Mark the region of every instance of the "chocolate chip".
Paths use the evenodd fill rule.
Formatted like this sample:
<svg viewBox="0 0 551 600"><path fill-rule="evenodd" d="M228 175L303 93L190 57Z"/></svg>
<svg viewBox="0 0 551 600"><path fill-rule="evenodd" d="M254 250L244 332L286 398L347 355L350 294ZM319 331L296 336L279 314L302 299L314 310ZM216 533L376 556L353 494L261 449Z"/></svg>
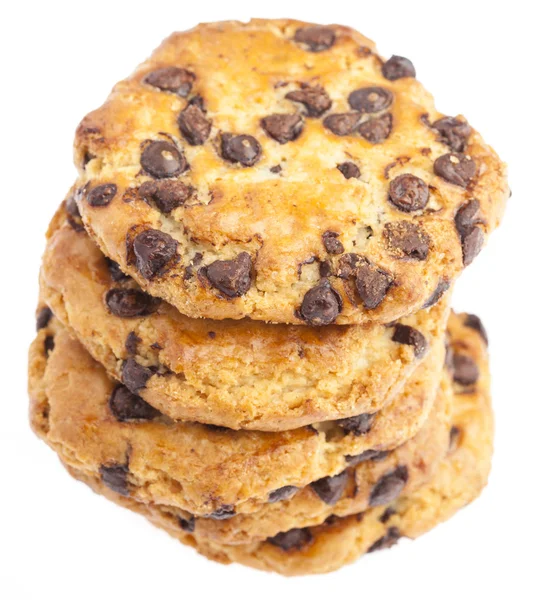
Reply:
<svg viewBox="0 0 551 600"><path fill-rule="evenodd" d="M328 230L322 234L322 240L325 248L328 254L335 255L342 254L344 251L344 247L341 242L337 238L341 235L336 232Z"/></svg>
<svg viewBox="0 0 551 600"><path fill-rule="evenodd" d="M323 121L324 126L336 135L341 136L350 135L355 129L361 118L361 114L356 112L350 112L346 113L337 113L327 116Z"/></svg>
<svg viewBox="0 0 551 600"><path fill-rule="evenodd" d="M480 215L480 204L478 200L474 199L462 205L457 212L455 218L455 225L461 240L464 266L468 266L480 252L484 242L484 234L482 229L476 225L481 225L483 221Z"/></svg>
<svg viewBox="0 0 551 600"><path fill-rule="evenodd" d="M221 136L221 151L223 158L233 163L239 163L243 166L249 167L255 164L259 159L262 153L262 148L256 139L249 135L236 135L224 132Z"/></svg>
<svg viewBox="0 0 551 600"><path fill-rule="evenodd" d="M321 116L324 113L331 108L332 102L325 89L320 86L312 86L304 85L298 90L292 91L286 94L285 98L302 104L305 106L308 116L316 118Z"/></svg>
<svg viewBox="0 0 551 600"><path fill-rule="evenodd" d="M448 145L454 152L463 152L467 145L468 139L471 133L471 128L466 121L453 117L443 117L432 124L432 128L439 132L439 136L438 140L443 143Z"/></svg>
<svg viewBox="0 0 551 600"><path fill-rule="evenodd" d="M428 202L429 198L429 189L426 183L418 177L407 173L399 176L392 180L389 187L389 193L388 200L397 208L405 212L411 212L424 209Z"/></svg>
<svg viewBox="0 0 551 600"><path fill-rule="evenodd" d="M388 504L398 497L408 480L408 468L405 466L398 466L397 468L380 477L371 492L369 500L369 507L378 506Z"/></svg>
<svg viewBox="0 0 551 600"><path fill-rule="evenodd" d="M190 145L195 146L204 144L210 134L212 122L206 118L200 107L190 103L185 109L181 111L178 117L178 126L183 137L187 140Z"/></svg>
<svg viewBox="0 0 551 600"><path fill-rule="evenodd" d="M164 178L175 177L190 167L189 166L184 156L176 146L166 141L149 141L142 152L140 162L143 169L150 175L159 179Z"/></svg>
<svg viewBox="0 0 551 600"><path fill-rule="evenodd" d="M102 465L99 470L102 481L108 488L117 493L124 496L128 496L129 492L127 479L129 472L127 465L123 464L115 464L113 465Z"/></svg>
<svg viewBox="0 0 551 600"><path fill-rule="evenodd" d="M385 459L389 453L388 451L380 451L372 449L369 449L364 451L358 455L346 455L345 459L349 466L355 466L359 464L367 461L371 461L378 462Z"/></svg>
<svg viewBox="0 0 551 600"><path fill-rule="evenodd" d="M389 548L395 545L398 541L401 536L399 529L396 527L390 527L384 536L380 538L371 545L367 551L369 553Z"/></svg>
<svg viewBox="0 0 551 600"><path fill-rule="evenodd" d="M205 102L202 96L198 95L196 95L189 100L188 104L191 105L196 106L204 113L206 112L205 103Z"/></svg>
<svg viewBox="0 0 551 600"><path fill-rule="evenodd" d="M473 314L468 314L465 319L463 323L466 327L473 329L478 332L484 341L487 346L488 344L488 337L487 332L480 318Z"/></svg>
<svg viewBox="0 0 551 600"><path fill-rule="evenodd" d="M297 492L299 488L295 486L289 485L275 490L270 493L268 499L268 503L274 503L280 501L286 500L293 496Z"/></svg>
<svg viewBox="0 0 551 600"><path fill-rule="evenodd" d="M53 336L47 336L44 340L44 349L46 356L50 356L49 355L53 350L55 346L55 342Z"/></svg>
<svg viewBox="0 0 551 600"><path fill-rule="evenodd" d="M365 258L357 254L353 253L347 253L340 258L339 261L337 273L338 277L348 280L356 276L359 267L363 265L367 262Z"/></svg>
<svg viewBox="0 0 551 600"><path fill-rule="evenodd" d="M53 315L52 311L49 307L45 306L39 312L36 319L36 331L45 328L49 323Z"/></svg>
<svg viewBox="0 0 551 600"><path fill-rule="evenodd" d="M194 191L192 187L177 180L161 180L157 181L145 181L139 188L139 194L146 202L154 204L162 213L168 214L175 209L181 206L185 206Z"/></svg>
<svg viewBox="0 0 551 600"><path fill-rule="evenodd" d="M375 86L368 87L361 88L352 92L348 97L349 106L353 109L365 113L373 113L381 111L389 107L393 100L393 93L384 88Z"/></svg>
<svg viewBox="0 0 551 600"><path fill-rule="evenodd" d="M393 281L392 276L386 272L372 264L364 257L354 253L344 254L340 259L337 272L337 276L348 281L351 280L355 282L356 291L365 308L369 310L377 307L383 300L391 286Z"/></svg>
<svg viewBox="0 0 551 600"><path fill-rule="evenodd" d="M179 517L178 520L179 525L183 531L190 533L192 533L195 529L195 516L191 516L188 518Z"/></svg>
<svg viewBox="0 0 551 600"><path fill-rule="evenodd" d="M348 161L337 165L338 169L343 175L346 179L355 178L359 178L361 174L359 168L352 162Z"/></svg>
<svg viewBox="0 0 551 600"><path fill-rule="evenodd" d="M262 119L261 124L266 133L281 144L294 140L301 134L304 123L302 117L297 114L273 114Z"/></svg>
<svg viewBox="0 0 551 600"><path fill-rule="evenodd" d="M456 228L461 237L469 232L475 224L480 224L483 222L480 215L480 204L478 200L472 199L462 205L458 210L455 217L455 222Z"/></svg>
<svg viewBox="0 0 551 600"><path fill-rule="evenodd" d="M387 250L397 258L402 259L410 259L420 261L427 259L429 249L430 239L426 233L416 224L408 221L386 222L383 231L383 236L387 246Z"/></svg>
<svg viewBox="0 0 551 600"><path fill-rule="evenodd" d="M380 517L379 516L379 521L384 524L388 522L392 516L393 516L398 513L397 512L393 507L387 507Z"/></svg>
<svg viewBox="0 0 551 600"><path fill-rule="evenodd" d="M158 410L153 407L146 402L139 396L130 392L125 386L119 385L113 391L109 400L109 407L112 413L118 421L124 422L129 421L140 420L145 421L153 419L161 414Z"/></svg>
<svg viewBox="0 0 551 600"><path fill-rule="evenodd" d="M144 78L144 82L163 91L172 92L182 97L187 97L192 87L195 77L193 73L185 69L174 66L167 66L151 72Z"/></svg>
<svg viewBox="0 0 551 600"><path fill-rule="evenodd" d="M330 262L328 261L321 261L319 264L319 271L320 277L325 278L326 278L332 275L332 267Z"/></svg>
<svg viewBox="0 0 551 600"><path fill-rule="evenodd" d="M159 230L149 229L142 232L135 237L133 243L133 248L136 259L136 267L143 277L149 280L162 273L163 269L177 256L178 243L171 236Z"/></svg>
<svg viewBox="0 0 551 600"><path fill-rule="evenodd" d="M111 259L105 256L105 260L111 277L113 281L118 282L125 281L131 278L123 272L120 268L119 264Z"/></svg>
<svg viewBox="0 0 551 600"><path fill-rule="evenodd" d="M393 282L392 276L383 270L367 262L359 268L356 275L356 288L364 306L368 310L372 310L379 306L387 294Z"/></svg>
<svg viewBox="0 0 551 600"><path fill-rule="evenodd" d="M205 274L209 282L217 289L223 293L229 298L233 298L241 296L248 292L251 286L252 278L252 261L250 255L245 252L241 252L234 260L218 260L212 263L205 268Z"/></svg>
<svg viewBox="0 0 551 600"><path fill-rule="evenodd" d="M306 45L309 51L318 52L326 50L332 47L336 39L336 34L331 28L319 26L313 26L309 27L301 28L295 32L294 39L295 42Z"/></svg>
<svg viewBox="0 0 551 600"><path fill-rule="evenodd" d="M373 424L375 417L375 413L365 413L352 417L340 419L335 421L335 424L342 428L347 433L352 433L356 436L363 435L369 432Z"/></svg>
<svg viewBox="0 0 551 600"><path fill-rule="evenodd" d="M278 174L282 171L282 169L281 165L276 165L272 167L271 166L270 171L271 173Z"/></svg>
<svg viewBox="0 0 551 600"><path fill-rule="evenodd" d="M390 59L385 62L382 68L382 72L385 78L391 81L394 81L401 78L410 77L416 77L416 72L413 63L408 59L404 57L393 55Z"/></svg>
<svg viewBox="0 0 551 600"><path fill-rule="evenodd" d="M451 427L449 437L449 447L448 449L450 453L456 450L459 444L459 440L461 433L461 429L455 425Z"/></svg>
<svg viewBox="0 0 551 600"><path fill-rule="evenodd" d="M479 377L479 369L475 361L470 357L464 354L454 353L452 358L453 372L453 380L463 386L470 386L476 383Z"/></svg>
<svg viewBox="0 0 551 600"><path fill-rule="evenodd" d="M285 551L295 550L299 550L310 544L313 540L313 536L307 528L301 529L296 528L285 532L281 532L274 536L267 539L269 543L280 548Z"/></svg>
<svg viewBox="0 0 551 600"><path fill-rule="evenodd" d="M476 175L476 165L473 159L464 154L456 152L452 152L438 157L434 163L434 170L435 174L452 184L465 188Z"/></svg>
<svg viewBox="0 0 551 600"><path fill-rule="evenodd" d="M234 505L222 505L220 508L209 514L206 518L217 520L226 520L232 518L236 514Z"/></svg>
<svg viewBox="0 0 551 600"><path fill-rule="evenodd" d="M102 184L91 189L87 196L87 201L90 206L97 207L103 207L108 205L112 201L115 196L117 192L117 186L114 184Z"/></svg>
<svg viewBox="0 0 551 600"><path fill-rule="evenodd" d="M105 299L108 309L113 315L123 318L133 318L142 316L146 316L155 312L160 304L160 300L152 297L143 291L135 289L128 289L112 288L106 294Z"/></svg>
<svg viewBox="0 0 551 600"><path fill-rule="evenodd" d="M306 292L301 305L299 313L301 317L307 324L315 326L326 325L333 323L342 309L342 300L339 294L330 285L326 278L318 285Z"/></svg>
<svg viewBox="0 0 551 600"><path fill-rule="evenodd" d="M477 227L473 227L468 233L463 236L462 241L463 262L465 267L472 263L474 259L480 252L484 243L484 234L481 228Z"/></svg>
<svg viewBox="0 0 551 600"><path fill-rule="evenodd" d="M426 338L416 329L408 325L398 323L394 327L394 332L392 338L392 340L398 343L413 346L414 354L417 358L422 357L426 352L428 348L428 344Z"/></svg>
<svg viewBox="0 0 551 600"><path fill-rule="evenodd" d="M123 367L121 373L121 381L132 393L137 394L138 392L146 387L147 382L154 374L152 369L143 366L136 362L133 358L130 358L123 362Z"/></svg>
<svg viewBox="0 0 551 600"><path fill-rule="evenodd" d="M366 121L359 126L358 131L362 137L374 144L380 143L388 138L392 130L393 118L390 113L386 113L378 117L374 117Z"/></svg>
<svg viewBox="0 0 551 600"><path fill-rule="evenodd" d="M200 265L203 259L203 253L197 252L196 252L190 262L191 265L196 266Z"/></svg>
<svg viewBox="0 0 551 600"><path fill-rule="evenodd" d="M329 505L334 505L342 496L348 480L348 473L344 471L332 477L325 477L310 484L310 486L319 498L325 503Z"/></svg>
<svg viewBox="0 0 551 600"><path fill-rule="evenodd" d="M450 287L450 282L445 279L441 279L438 283L434 291L429 298L422 307L422 309L426 309L431 307L435 305L441 298Z"/></svg>
<svg viewBox="0 0 551 600"><path fill-rule="evenodd" d="M136 355L137 351L138 344L142 342L141 338L132 330L128 335L125 341L125 348L128 354L132 356Z"/></svg>

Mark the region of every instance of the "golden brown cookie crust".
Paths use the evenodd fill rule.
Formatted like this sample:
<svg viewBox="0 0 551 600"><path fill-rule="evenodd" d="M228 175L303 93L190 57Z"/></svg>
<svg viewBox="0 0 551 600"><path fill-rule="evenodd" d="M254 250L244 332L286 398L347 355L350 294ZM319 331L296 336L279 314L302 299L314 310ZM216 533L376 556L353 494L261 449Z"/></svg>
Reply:
<svg viewBox="0 0 551 600"><path fill-rule="evenodd" d="M383 479L394 478L404 482L398 485L395 493L408 494L417 489L433 477L448 450L451 422L451 413L453 396L448 374L444 372L436 401L427 420L419 432L411 439L389 453L377 453L329 481L319 482L296 491L289 499L264 505L253 513L236 515L226 520L198 518L194 520L194 534L196 538L204 538L223 544L242 544L267 539L282 531L319 525L332 516L343 517L366 510L377 496L377 487ZM321 497L316 491L316 485L321 485ZM191 515L183 514L187 520Z"/></svg>
<svg viewBox="0 0 551 600"><path fill-rule="evenodd" d="M133 75L116 85L105 104L82 120L75 140L75 161L80 172L74 195L87 229L103 251L153 295L162 297L189 317L227 318L303 324L390 322L420 309L442 285L450 284L479 251L485 237L498 225L509 193L505 166L482 138L459 118L444 126L429 93L412 77L390 78L372 42L349 28L334 26L321 45L313 39L308 24L290 20L209 23L169 37ZM302 130L297 137L283 143L271 136L263 118L283 114ZM326 118L351 112L357 128L346 135L336 135ZM180 87L166 82L159 81L159 69L179 67ZM160 182L180 181L178 195L158 199ZM150 246L163 246L164 258L151 262ZM419 178L409 188L404 192L400 176ZM193 117L199 138L189 135L189 115ZM144 245L140 236L151 230L159 231ZM255 138L225 139L224 133ZM361 257L350 269L352 255ZM463 139L457 132L468 128ZM236 151L245 163L236 162Z"/></svg>
<svg viewBox="0 0 551 600"><path fill-rule="evenodd" d="M237 562L256 568L289 576L330 572L356 560L367 552L388 547L402 537L416 538L450 517L478 496L486 484L490 468L493 443L493 416L491 407L487 349L478 331L464 324L469 315L451 315L450 326L452 336L459 332L460 350L476 363L479 373L477 383L469 387L457 385L452 411L453 433L450 437L450 449L433 479L412 493L405 494L389 505L369 509L365 512L343 518L331 518L323 525L302 530L301 545L286 550L275 544L275 540L236 545L223 545L204 538L197 539L193 533L184 531L172 512L152 504L146 505L113 493L96 478L87 476L69 467L72 475L88 484L91 488L115 502L145 516L154 524L211 559L223 563Z"/></svg>
<svg viewBox="0 0 551 600"><path fill-rule="evenodd" d="M266 503L271 492L290 485L301 488L323 477L336 475L351 465L346 457L355 457L366 451L383 452L396 448L418 432L425 422L433 405L437 384L427 373L436 368L428 363L442 364L442 355L433 355L418 368L399 395L374 417L365 433L330 422L283 432L232 431L194 423L174 422L160 415L153 415L150 421L119 421L110 406L110 400L119 386L76 340L71 338L54 316L39 332L30 349L29 383L32 427L70 466L96 478L104 465L124 465L128 467L131 495L142 502L153 502L179 508L197 515L207 515L230 506L238 513L253 513ZM436 441L430 450L435 452L438 446Z"/></svg>
<svg viewBox="0 0 551 600"><path fill-rule="evenodd" d="M109 299L112 293L132 293L139 289L131 278L121 279L118 271L115 280L103 255L83 231L76 229L72 215L61 207L50 226L41 274L41 296L63 323L107 369L110 374L128 384L125 374L128 362L135 361L142 367L155 370L138 393L164 414L176 420L189 420L240 429L285 430L317 422L380 410L400 392L415 368L428 359L423 375L427 389L435 385L440 371L444 330L448 312L449 292L433 307L401 320L390 327L375 323L361 325L317 327L272 325L250 320L224 321L189 319L164 302L155 305L150 313L126 318L112 308ZM418 346L396 341L396 334L403 325L412 327L423 336ZM433 358L426 359L429 349Z"/></svg>

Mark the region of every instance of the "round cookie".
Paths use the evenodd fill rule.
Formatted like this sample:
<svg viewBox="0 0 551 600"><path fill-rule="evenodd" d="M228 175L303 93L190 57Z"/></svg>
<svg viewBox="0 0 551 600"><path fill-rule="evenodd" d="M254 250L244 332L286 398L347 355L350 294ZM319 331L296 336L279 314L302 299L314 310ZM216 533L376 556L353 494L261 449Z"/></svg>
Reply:
<svg viewBox="0 0 551 600"><path fill-rule="evenodd" d="M499 224L509 191L503 162L462 117L446 117L435 110L432 97L415 79L413 66L400 56L383 61L372 42L349 28L338 26L322 28L291 20L254 20L246 24L235 22L204 24L186 32L173 34L127 79L117 84L104 105L84 118L77 131L74 156L80 173L73 195L88 230L104 252L151 294L163 298L190 317L252 319L270 322L318 325L392 321L418 310L451 283L480 250L488 234Z"/></svg>
<svg viewBox="0 0 551 600"><path fill-rule="evenodd" d="M448 294L433 306L389 326L373 323L363 325L314 327L267 324L248 319L237 321L198 320L181 315L175 308L144 293L131 278L124 276L114 263L108 260L80 228L78 218L73 215L71 202L67 202L51 223L41 274L41 296L56 315L108 371L164 414L176 420L189 420L240 429L285 430L317 422L378 411L397 395L415 368L425 360L430 348L437 355L442 352L443 336L448 313ZM440 363L436 359L424 370L430 386L439 379Z"/></svg>
<svg viewBox="0 0 551 600"><path fill-rule="evenodd" d="M405 494L387 505L371 508L364 512L343 518L329 517L323 525L283 532L265 541L239 545L224 545L205 538L197 538L193 532L185 529L177 516L169 509L152 504L146 505L114 493L98 480L70 467L70 473L110 500L145 516L155 525L163 529L186 545L191 545L208 558L223 563L237 562L259 569L276 572L288 576L330 572L356 560L365 554L391 547L402 537L416 538L452 516L478 496L486 484L490 469L493 440L493 417L491 407L486 344L479 332L469 322L471 315L452 315L450 322L452 335L459 334L452 346L454 353L470 358L478 370L478 381L465 385L455 380L456 390L453 403L449 451L432 480L411 493Z"/></svg>
<svg viewBox="0 0 551 600"><path fill-rule="evenodd" d="M366 453L380 455L402 444L419 431L430 413L438 382L427 377L425 371L433 371L444 363L442 353L432 354L416 371L400 394L376 415L363 415L283 432L235 431L196 423L174 422L109 377L103 367L95 361L77 341L71 338L47 307L42 307L38 317L39 331L30 351L29 388L31 399L31 421L35 432L54 448L64 462L87 475L103 478L111 487L142 502L163 504L212 518L257 511L271 501L282 500L288 487L301 488L324 477L339 474ZM378 471L375 464L371 481Z"/></svg>

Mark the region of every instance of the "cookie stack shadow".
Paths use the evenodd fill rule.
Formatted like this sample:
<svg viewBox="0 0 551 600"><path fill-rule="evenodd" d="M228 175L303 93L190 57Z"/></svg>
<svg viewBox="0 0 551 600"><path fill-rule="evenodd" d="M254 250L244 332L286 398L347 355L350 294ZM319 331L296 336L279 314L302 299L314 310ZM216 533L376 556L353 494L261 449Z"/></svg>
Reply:
<svg viewBox="0 0 551 600"><path fill-rule="evenodd" d="M171 37L129 79L119 84L103 107L87 116L78 128L74 154L80 176L51 221L41 268L37 336L30 348L29 379L32 429L55 451L70 474L110 500L137 513L214 561L239 563L287 575L325 573L404 538L416 538L452 515L482 492L490 470L493 434L486 333L478 317L449 310L453 281L480 250L486 235L498 224L508 192L504 165L463 118L442 117L416 79L412 63L398 56L383 62L370 41L344 26L319 27L289 20L205 25Z"/></svg>

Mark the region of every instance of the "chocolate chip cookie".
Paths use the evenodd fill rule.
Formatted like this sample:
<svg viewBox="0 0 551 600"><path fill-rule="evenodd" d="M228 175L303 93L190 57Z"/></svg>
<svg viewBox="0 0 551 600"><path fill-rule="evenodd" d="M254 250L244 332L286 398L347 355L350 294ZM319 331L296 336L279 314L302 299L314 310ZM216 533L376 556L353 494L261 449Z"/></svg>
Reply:
<svg viewBox="0 0 551 600"><path fill-rule="evenodd" d="M471 359L478 369L477 381L466 385L456 380L452 412L452 426L449 432L449 448L447 456L442 460L433 478L413 492L402 494L395 498L388 497L388 503L371 507L365 511L346 517L331 516L322 524L316 527L296 528L281 532L263 541L234 545L223 544L195 535L195 524L182 520L174 510L168 507L141 503L115 492L99 478L69 466L71 474L114 502L141 514L186 545L190 545L209 558L223 563L238 562L255 568L287 575L299 575L329 572L371 553L391 547L402 537L416 538L447 519L478 496L486 484L490 468L493 439L493 420L489 391L489 379L486 344L480 331L467 324L472 315L452 315L450 322L452 356L458 353Z"/></svg>
<svg viewBox="0 0 551 600"><path fill-rule="evenodd" d="M108 376L104 368L91 357L81 344L72 338L46 307L38 312L39 331L30 351L29 369L32 425L36 433L55 449L65 463L93 477L99 477L112 488L141 502L178 507L181 518L189 520L201 516L218 519L240 513L250 513L290 498L300 489L312 484L319 497L327 497L322 480L348 471L346 478L352 482L354 467L369 460L371 467L363 466L360 471L366 470L364 488L373 487L379 477L401 465L386 456L389 451L403 444L423 427L433 407L438 382L426 374L443 365L443 353L433 353L417 369L400 394L378 413L365 414L282 432L234 431L221 427L174 421L127 388ZM415 445L426 449L428 470L429 455L436 454L440 446L436 432L433 441L416 441ZM437 432L444 421L441 400L430 421L430 431ZM423 476L423 464L413 465L410 458L411 480ZM312 501L311 494L299 492L295 504ZM404 462L413 452L397 450Z"/></svg>
<svg viewBox="0 0 551 600"><path fill-rule="evenodd" d="M254 20L248 23L228 22L201 25L189 31L172 35L127 79L117 84L104 105L81 120L74 145L79 177L73 192L73 207L103 252L152 296L162 298L192 318L259 320L317 326L371 322L389 323L425 307L471 263L500 219L509 193L504 164L463 117L445 116L435 110L431 95L418 83L412 62L403 57L380 58L373 43L348 27L321 27L290 20Z"/></svg>
<svg viewBox="0 0 551 600"><path fill-rule="evenodd" d="M61 320L99 362L134 393L172 419L197 421L236 429L285 430L313 423L379 411L400 391L414 370L434 350L435 355L441 354L448 311L448 296L432 306L389 326L373 323L360 325L316 327L268 324L248 319L237 321L198 320L181 315L175 308L147 294L111 260L107 260L84 231L75 230L66 204L58 212L51 225L41 273L41 291L43 299ZM429 387L436 385L441 367L437 359L429 362L425 374Z"/></svg>

